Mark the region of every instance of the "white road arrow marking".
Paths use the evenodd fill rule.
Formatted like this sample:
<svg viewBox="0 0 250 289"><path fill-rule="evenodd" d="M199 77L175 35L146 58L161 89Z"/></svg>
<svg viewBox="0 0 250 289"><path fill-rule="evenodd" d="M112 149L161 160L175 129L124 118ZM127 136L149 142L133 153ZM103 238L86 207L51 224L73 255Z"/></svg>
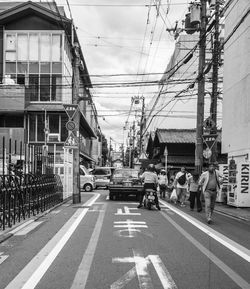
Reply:
<svg viewBox="0 0 250 289"><path fill-rule="evenodd" d="M0 252L0 264L1 264L10 256L8 255L4 255L3 256L4 252Z"/></svg>
<svg viewBox="0 0 250 289"><path fill-rule="evenodd" d="M149 289L154 288L153 285L150 275L148 271L148 260L147 260L144 258L140 257L142 254L134 250L133 251L135 261L135 265L139 283L140 288L143 289Z"/></svg>
<svg viewBox="0 0 250 289"><path fill-rule="evenodd" d="M167 269L163 263L159 256L155 255L150 255L148 256L156 271L158 275L164 289L177 289L177 287L175 283Z"/></svg>
<svg viewBox="0 0 250 289"><path fill-rule="evenodd" d="M141 254L133 250L134 256L135 257L113 258L111 263L135 263L135 266L127 272L110 286L110 289L121 289L125 287L128 283L137 277L139 282L140 289L149 289L154 288L152 282L151 278L148 271L148 266L152 263L153 266L161 282L163 289L178 289L174 281L169 272L158 255L150 255L145 258L140 256Z"/></svg>

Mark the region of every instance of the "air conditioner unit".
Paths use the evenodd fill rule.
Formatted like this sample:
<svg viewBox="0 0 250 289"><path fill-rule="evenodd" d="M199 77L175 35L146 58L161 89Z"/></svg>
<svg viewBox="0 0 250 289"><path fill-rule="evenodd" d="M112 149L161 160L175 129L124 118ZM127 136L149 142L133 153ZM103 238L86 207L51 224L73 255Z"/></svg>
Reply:
<svg viewBox="0 0 250 289"><path fill-rule="evenodd" d="M60 142L60 134L58 133L49 133L48 136L48 142Z"/></svg>

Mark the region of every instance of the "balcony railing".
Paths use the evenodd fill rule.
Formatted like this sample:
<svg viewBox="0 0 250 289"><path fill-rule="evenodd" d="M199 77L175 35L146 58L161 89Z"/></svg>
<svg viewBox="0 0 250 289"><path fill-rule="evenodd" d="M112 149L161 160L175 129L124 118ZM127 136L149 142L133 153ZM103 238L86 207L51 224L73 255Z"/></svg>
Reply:
<svg viewBox="0 0 250 289"><path fill-rule="evenodd" d="M0 84L0 111L8 112L9 111L23 111L25 107L25 90L24 86L18 85L4 85Z"/></svg>

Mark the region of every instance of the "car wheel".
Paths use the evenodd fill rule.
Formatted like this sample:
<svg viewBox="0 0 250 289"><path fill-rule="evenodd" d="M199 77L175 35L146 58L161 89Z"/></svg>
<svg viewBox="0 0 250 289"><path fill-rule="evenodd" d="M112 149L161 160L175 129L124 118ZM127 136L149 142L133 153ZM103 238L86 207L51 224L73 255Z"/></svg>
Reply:
<svg viewBox="0 0 250 289"><path fill-rule="evenodd" d="M115 199L114 198L113 194L109 194L109 199L111 200Z"/></svg>
<svg viewBox="0 0 250 289"><path fill-rule="evenodd" d="M91 192L93 189L92 185L90 184L85 184L84 186L84 190L87 192Z"/></svg>

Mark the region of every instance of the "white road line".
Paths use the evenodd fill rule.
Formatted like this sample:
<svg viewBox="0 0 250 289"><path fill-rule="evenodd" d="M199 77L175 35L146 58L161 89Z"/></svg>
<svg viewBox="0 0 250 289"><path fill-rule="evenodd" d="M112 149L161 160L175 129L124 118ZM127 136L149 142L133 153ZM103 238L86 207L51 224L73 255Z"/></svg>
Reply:
<svg viewBox="0 0 250 289"><path fill-rule="evenodd" d="M217 241L230 250L248 262L250 262L250 250L244 247L230 239L224 235L214 230L210 227L204 224L187 214L183 212L164 202L160 201L163 204L174 212L199 229L210 237Z"/></svg>
<svg viewBox="0 0 250 289"><path fill-rule="evenodd" d="M158 275L164 289L177 289L177 287L169 272L159 257L160 256L154 255L150 255L148 256L155 269Z"/></svg>
<svg viewBox="0 0 250 289"><path fill-rule="evenodd" d="M3 256L4 252L0 252L0 264L1 264L10 256L8 255L4 255Z"/></svg>
<svg viewBox="0 0 250 289"><path fill-rule="evenodd" d="M85 288L91 266L94 256L97 245L100 235L103 223L107 204L103 204L103 211L100 211L99 217L98 218L93 232L84 255L78 269L71 287L71 289L80 289Z"/></svg>
<svg viewBox="0 0 250 289"><path fill-rule="evenodd" d="M84 208L86 206L92 206L100 196L100 194L98 193L90 193L95 195L85 203L83 204Z"/></svg>
<svg viewBox="0 0 250 289"><path fill-rule="evenodd" d="M234 271L222 261L218 258L210 251L206 248L194 238L180 226L170 217L167 215L161 212L162 215L184 236L199 250L208 258L219 268L234 282L241 288L244 289L248 289L250 288L250 284Z"/></svg>
<svg viewBox="0 0 250 289"><path fill-rule="evenodd" d="M22 229L15 233L14 236L22 236L26 235L32 231L37 227L43 223L43 221L36 221L34 222L33 222L30 224L26 226Z"/></svg>
<svg viewBox="0 0 250 289"><path fill-rule="evenodd" d="M9 284L5 289L31 289L35 288L52 263L63 248L78 226L88 211L88 207L83 209L78 209L74 214L67 222L57 233L45 246L24 268ZM91 202L95 199L100 196L94 196L91 201Z"/></svg>
<svg viewBox="0 0 250 289"><path fill-rule="evenodd" d="M137 271L136 273L136 268L134 267L130 270L119 279L113 283L110 287L110 289L121 289L125 287L129 282L135 278L136 278L137 274L136 276Z"/></svg>
<svg viewBox="0 0 250 289"><path fill-rule="evenodd" d="M54 210L50 213L53 214L57 214L61 212L61 210Z"/></svg>

